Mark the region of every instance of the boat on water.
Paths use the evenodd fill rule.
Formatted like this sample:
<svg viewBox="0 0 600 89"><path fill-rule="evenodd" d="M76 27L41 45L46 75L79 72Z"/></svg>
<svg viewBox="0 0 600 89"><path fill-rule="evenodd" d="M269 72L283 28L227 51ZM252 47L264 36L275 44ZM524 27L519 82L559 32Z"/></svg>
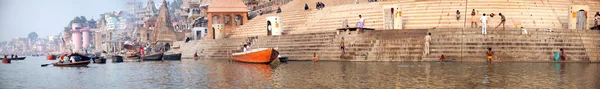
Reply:
<svg viewBox="0 0 600 89"><path fill-rule="evenodd" d="M45 58L47 58L47 60L56 60L58 58L54 55L49 55Z"/></svg>
<svg viewBox="0 0 600 89"><path fill-rule="evenodd" d="M164 53L160 52L162 53L157 53L144 56L141 57L142 60L147 61L159 61L163 59L163 57Z"/></svg>
<svg viewBox="0 0 600 89"><path fill-rule="evenodd" d="M163 55L163 60L181 60L181 58L182 54L180 53L165 53L164 57Z"/></svg>
<svg viewBox="0 0 600 89"><path fill-rule="evenodd" d="M2 63L11 63L11 60L9 59L4 59L3 58Z"/></svg>
<svg viewBox="0 0 600 89"><path fill-rule="evenodd" d="M233 59L236 61L250 63L269 63L278 58L279 52L272 48L258 48L260 49L255 49L244 52L236 53L232 54Z"/></svg>
<svg viewBox="0 0 600 89"><path fill-rule="evenodd" d="M132 57L128 58L126 57L120 56L116 55L118 56L113 56L112 58L113 62L139 62L139 60L140 62L139 57Z"/></svg>
<svg viewBox="0 0 600 89"><path fill-rule="evenodd" d="M86 61L75 62L67 63L52 63L52 65L57 66L87 66L90 62L90 60L86 60Z"/></svg>
<svg viewBox="0 0 600 89"><path fill-rule="evenodd" d="M102 57L94 57L92 58L93 62L94 63L106 63L106 58Z"/></svg>
<svg viewBox="0 0 600 89"><path fill-rule="evenodd" d="M10 60L23 60L27 57L18 57L16 58L10 58Z"/></svg>

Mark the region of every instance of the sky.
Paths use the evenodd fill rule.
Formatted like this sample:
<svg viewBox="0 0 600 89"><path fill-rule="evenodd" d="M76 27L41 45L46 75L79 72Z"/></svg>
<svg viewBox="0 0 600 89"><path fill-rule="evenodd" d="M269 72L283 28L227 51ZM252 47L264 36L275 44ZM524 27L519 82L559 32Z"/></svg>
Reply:
<svg viewBox="0 0 600 89"><path fill-rule="evenodd" d="M58 35L71 20L76 16L84 16L88 19L98 19L100 14L107 12L125 10L125 2L128 0L0 0L0 41L9 41L14 38L25 37L31 32L35 32L39 35L38 38L46 38L51 35ZM160 4L163 0L154 0L155 4ZM143 2L145 6L147 0L137 0ZM173 0L166 0L171 1Z"/></svg>

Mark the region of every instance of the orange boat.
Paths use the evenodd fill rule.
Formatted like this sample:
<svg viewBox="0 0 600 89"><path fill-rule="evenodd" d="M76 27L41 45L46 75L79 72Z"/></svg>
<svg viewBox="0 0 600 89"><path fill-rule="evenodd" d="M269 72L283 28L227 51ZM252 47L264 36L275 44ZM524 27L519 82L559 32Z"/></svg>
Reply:
<svg viewBox="0 0 600 89"><path fill-rule="evenodd" d="M11 59L5 58L7 59L3 59L2 62L3 63L11 63Z"/></svg>
<svg viewBox="0 0 600 89"><path fill-rule="evenodd" d="M269 63L271 62L278 57L279 54L280 53L272 48L260 48L258 49L254 49L246 52L236 53L232 54L232 56L235 61L251 63Z"/></svg>
<svg viewBox="0 0 600 89"><path fill-rule="evenodd" d="M48 55L47 58L47 60L56 60L56 56L54 55Z"/></svg>

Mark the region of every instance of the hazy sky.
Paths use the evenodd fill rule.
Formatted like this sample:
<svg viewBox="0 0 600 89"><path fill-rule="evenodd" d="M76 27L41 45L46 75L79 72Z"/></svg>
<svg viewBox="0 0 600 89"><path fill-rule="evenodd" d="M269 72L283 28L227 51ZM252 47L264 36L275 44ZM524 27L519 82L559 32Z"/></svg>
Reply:
<svg viewBox="0 0 600 89"><path fill-rule="evenodd" d="M58 35L64 28L75 16L85 16L89 19L94 18L96 21L100 13L124 10L126 0L0 0L0 41L8 41L14 38L21 37L27 37L28 33L32 32L36 32L41 39L51 35ZM163 0L154 0L155 4L160 4ZM145 6L146 0L137 0L143 2ZM169 1L173 0L166 0Z"/></svg>

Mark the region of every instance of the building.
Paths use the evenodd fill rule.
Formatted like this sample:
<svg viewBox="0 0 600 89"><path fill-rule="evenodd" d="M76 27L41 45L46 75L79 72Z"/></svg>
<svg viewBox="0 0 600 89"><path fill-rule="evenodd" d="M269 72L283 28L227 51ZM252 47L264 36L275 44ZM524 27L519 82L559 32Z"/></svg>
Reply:
<svg viewBox="0 0 600 89"><path fill-rule="evenodd" d="M208 21L208 28L211 29L213 24L222 24L224 27L224 33L228 33L239 26L240 26L247 22L247 11L246 6L242 1L238 0L218 0L213 2L212 2L210 6L208 6L207 16L209 16ZM214 29L208 31L209 35L208 33L209 38L215 39L215 33Z"/></svg>

